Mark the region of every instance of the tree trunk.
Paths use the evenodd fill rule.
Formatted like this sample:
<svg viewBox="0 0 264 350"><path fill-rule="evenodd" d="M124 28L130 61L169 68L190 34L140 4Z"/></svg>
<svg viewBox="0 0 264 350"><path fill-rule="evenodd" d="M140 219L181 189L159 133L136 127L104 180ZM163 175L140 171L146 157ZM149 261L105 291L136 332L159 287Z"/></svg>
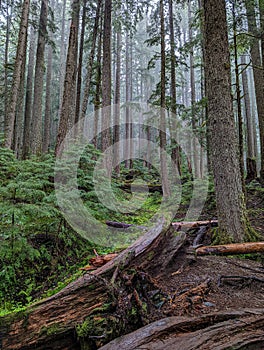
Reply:
<svg viewBox="0 0 264 350"><path fill-rule="evenodd" d="M165 44L165 32L164 15L164 11L163 0L160 0L160 25L161 47L161 91L160 108L161 106L160 115L160 130L159 134L160 140L160 151L161 173L161 179L162 183L163 195L167 199L170 195L170 187L168 177L168 173L166 157L166 113L165 115L166 101L165 99L166 95L166 84L165 86L166 78L166 67Z"/></svg>
<svg viewBox="0 0 264 350"><path fill-rule="evenodd" d="M96 81L95 102L95 111L94 130L94 138L93 143L96 148L99 148L98 135L98 128L100 112L101 101L102 81L102 42L103 20L101 17L101 20L98 39L97 50L97 58L96 63L97 61L96 76ZM101 150L101 146L100 144L100 148Z"/></svg>
<svg viewBox="0 0 264 350"><path fill-rule="evenodd" d="M111 28L112 18L112 0L105 0L104 17L103 42L103 55L102 78L102 125L105 130L102 133L102 151L105 152L104 161L104 167L107 176L111 176L112 164L112 152L109 148L111 144L110 139L110 133L111 107L111 90L112 86L111 81L111 38L112 32Z"/></svg>
<svg viewBox="0 0 264 350"><path fill-rule="evenodd" d="M49 45L48 54L47 70L46 77L46 93L45 110L44 125L43 146L43 153L48 153L50 145L51 124L51 93L52 73L52 68L53 56L52 47L50 46Z"/></svg>
<svg viewBox="0 0 264 350"><path fill-rule="evenodd" d="M29 155L30 151L30 130L31 122L32 108L33 86L34 63L35 57L36 32L33 26L31 26L30 39L29 53L28 58L28 67L27 74L26 93L25 104L24 121L23 144L22 159L26 159Z"/></svg>
<svg viewBox="0 0 264 350"><path fill-rule="evenodd" d="M15 118L18 99L19 95L19 91L22 74L23 65L25 49L27 45L27 41L28 21L30 5L30 0L24 0L22 9L22 13L19 31L18 42L16 56L15 65L13 74L12 87L12 93L10 99L8 113L6 118L5 137L5 147L6 147L11 149L14 133Z"/></svg>
<svg viewBox="0 0 264 350"><path fill-rule="evenodd" d="M255 84L255 89L257 108L258 113L259 129L260 136L261 154L261 169L260 176L262 181L264 181L264 102L263 98L264 82L264 75L262 71L262 75L260 70L261 64L261 60L259 42L258 27L257 29L256 18L255 13L254 0L246 0L245 5L247 14L248 30L253 36L251 39L251 45L250 50L253 67L254 80Z"/></svg>
<svg viewBox="0 0 264 350"><path fill-rule="evenodd" d="M75 123L78 123L80 115L81 94L82 84L82 80L83 60L84 40L85 38L86 16L86 6L87 0L83 0L82 21L79 50L79 58L77 74L77 85L75 113Z"/></svg>
<svg viewBox="0 0 264 350"><path fill-rule="evenodd" d="M77 63L78 47L78 32L79 22L80 0L74 0L72 3L72 17L69 36L69 40L65 74L64 87L63 98L59 126L56 143L55 152L56 157L59 153L59 149L67 133L73 125L75 117L76 86Z"/></svg>
<svg viewBox="0 0 264 350"><path fill-rule="evenodd" d="M240 242L254 239L254 232L251 228L247 218L244 195L243 194L241 176L238 155L238 149L237 136L234 123L234 118L232 102L231 89L230 58L228 42L225 4L224 0L209 0L204 2L205 28L204 32L205 38L205 66L206 88L208 104L208 130L209 134L211 158L214 176L217 209L218 213L219 229L220 240Z"/></svg>
<svg viewBox="0 0 264 350"><path fill-rule="evenodd" d="M99 29L100 15L102 7L102 2L103 1L99 0L97 2L97 7L95 21L92 38L92 43L91 50L88 63L87 70L86 82L84 92L83 100L81 110L81 119L83 119L84 118L86 114L89 97L91 81L93 69L94 59L96 46L96 42L98 34Z"/></svg>
<svg viewBox="0 0 264 350"><path fill-rule="evenodd" d="M129 81L130 75L130 68L129 63L130 59L129 50L129 34L127 31L126 36L126 44L125 42L126 48L126 66L125 70L126 82L126 110L125 133L125 141L126 139L125 148L125 165L128 170L130 167L130 163L129 159L130 155L130 144L129 140L130 134L131 120L129 104L130 100L130 79Z"/></svg>
<svg viewBox="0 0 264 350"><path fill-rule="evenodd" d="M120 91L121 81L121 61L122 41L121 28L120 28L117 33L116 52L116 67L115 90L115 105L114 134L114 138L113 142L114 146L114 167L118 176L120 173L120 147L118 143L119 143L120 139L120 103L121 95Z"/></svg>
<svg viewBox="0 0 264 350"><path fill-rule="evenodd" d="M48 0L42 0L41 4L41 8L39 24L38 38L36 58L35 74L34 83L34 95L32 115L31 143L31 149L33 154L41 154L42 150L42 101L43 87L45 68L45 63L44 58L47 33L48 4Z"/></svg>
<svg viewBox="0 0 264 350"><path fill-rule="evenodd" d="M188 15L189 37L189 42L191 43L190 54L190 76L191 98L191 121L192 129L195 136L196 134L197 125L195 109L196 99L195 73L194 66L194 50L192 42L193 40L192 19L191 6L191 0L188 0ZM193 169L195 177L196 178L200 178L200 171L199 156L197 148L197 143L196 138L193 137L192 142L192 154L194 169Z"/></svg>
<svg viewBox="0 0 264 350"><path fill-rule="evenodd" d="M255 152L254 141L253 120L251 112L251 103L249 95L248 84L248 74L245 68L246 64L247 64L245 55L241 55L242 73L242 79L243 91L244 105L246 125L247 135L247 175L246 179L249 183L257 178L256 156Z"/></svg>

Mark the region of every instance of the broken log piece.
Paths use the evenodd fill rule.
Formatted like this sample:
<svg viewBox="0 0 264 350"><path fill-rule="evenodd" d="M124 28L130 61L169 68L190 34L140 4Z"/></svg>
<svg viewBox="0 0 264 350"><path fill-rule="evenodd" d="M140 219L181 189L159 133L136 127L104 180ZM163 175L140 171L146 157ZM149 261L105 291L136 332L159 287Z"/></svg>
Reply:
<svg viewBox="0 0 264 350"><path fill-rule="evenodd" d="M220 276L218 280L218 286L220 286L224 283L221 281L226 280L235 280L242 281L240 280L249 281L251 282L254 281L262 283L264 283L264 279L259 278L255 276Z"/></svg>
<svg viewBox="0 0 264 350"><path fill-rule="evenodd" d="M145 192L146 190L146 186L144 183L143 185L130 183L126 183L122 185L121 184L120 188L125 191L130 193L133 188L133 192ZM151 193L158 192L162 194L163 193L162 188L162 186L158 184L158 185L147 184L148 190Z"/></svg>
<svg viewBox="0 0 264 350"><path fill-rule="evenodd" d="M114 253L110 253L112 254L100 255L99 255L95 257L90 259L89 262L92 265L96 267L100 267L104 265L118 256L118 254Z"/></svg>
<svg viewBox="0 0 264 350"><path fill-rule="evenodd" d="M132 224L129 224L121 222L107 221L106 220L106 225L111 227L120 228L128 228L135 225Z"/></svg>
<svg viewBox="0 0 264 350"><path fill-rule="evenodd" d="M255 253L264 252L264 242L251 242L249 243L238 243L222 245L210 246L203 246L196 249L196 254L200 256L203 255L223 255L244 254L248 254Z"/></svg>
<svg viewBox="0 0 264 350"><path fill-rule="evenodd" d="M206 226L201 226L197 233L195 238L193 242L193 248L197 248L203 241L206 233L208 229L208 227Z"/></svg>
<svg viewBox="0 0 264 350"><path fill-rule="evenodd" d="M264 334L263 330L264 324L264 309L244 309L246 310L213 313L197 317L170 317L159 320L128 334L114 340L99 349L102 350L110 350L123 349L130 350L145 349L151 350L177 349L186 350L231 349L263 349L264 343Z"/></svg>
<svg viewBox="0 0 264 350"><path fill-rule="evenodd" d="M197 228L201 226L208 226L215 227L218 225L218 221L216 220L209 220L207 221L203 221L185 222L173 222L172 225L176 230L177 231L187 229Z"/></svg>

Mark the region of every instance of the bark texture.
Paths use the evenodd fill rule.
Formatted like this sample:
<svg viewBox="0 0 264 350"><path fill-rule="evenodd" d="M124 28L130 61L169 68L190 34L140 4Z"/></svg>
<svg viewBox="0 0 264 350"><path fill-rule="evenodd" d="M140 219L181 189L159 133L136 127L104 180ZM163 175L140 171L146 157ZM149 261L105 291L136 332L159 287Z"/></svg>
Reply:
<svg viewBox="0 0 264 350"><path fill-rule="evenodd" d="M234 120L231 91L230 58L227 31L225 0L209 0L204 2L205 30L204 29L205 41L205 66L206 88L208 103L208 129L211 158L214 176L218 217L221 239L229 241L241 242L245 240L252 239L250 232L250 228L246 214L245 202L243 193L240 169L237 137Z"/></svg>
<svg viewBox="0 0 264 350"><path fill-rule="evenodd" d="M21 80L24 59L25 49L27 45L27 41L28 21L30 5L30 0L24 0L22 9L22 13L19 32L18 42L16 56L15 64L12 83L12 93L10 99L8 112L6 120L5 133L5 147L10 148L12 147L12 144L14 133L15 118Z"/></svg>
<svg viewBox="0 0 264 350"><path fill-rule="evenodd" d="M42 148L42 98L44 78L45 68L45 62L44 58L46 41L47 37L47 28L48 6L48 0L42 0L39 24L38 38L36 58L35 74L34 83L34 95L32 115L31 143L31 149L33 154L41 154Z"/></svg>

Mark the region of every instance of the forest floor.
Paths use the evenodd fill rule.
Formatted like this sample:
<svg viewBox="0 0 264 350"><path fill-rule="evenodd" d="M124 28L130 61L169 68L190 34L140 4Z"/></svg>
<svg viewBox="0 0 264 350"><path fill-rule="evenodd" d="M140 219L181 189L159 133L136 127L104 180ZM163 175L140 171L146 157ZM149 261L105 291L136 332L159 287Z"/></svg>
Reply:
<svg viewBox="0 0 264 350"><path fill-rule="evenodd" d="M264 304L264 256L260 254L252 254L235 256L195 256L190 250L195 234L195 230L190 230L187 236L187 243L179 252L178 256L174 260L169 266L164 273L159 274L159 271L148 271L155 279L157 284L165 294L171 296L171 302L164 304L160 311L153 314L153 321L165 316L174 316L185 315L196 316L213 312L247 308L262 308ZM252 226L260 233L264 241L264 197L262 192L253 188L248 190L248 200L247 205ZM201 216L201 220L208 220L216 219L216 213L214 208L206 206ZM203 244L210 245L212 241L213 229L209 229ZM181 218L181 211L177 214Z"/></svg>

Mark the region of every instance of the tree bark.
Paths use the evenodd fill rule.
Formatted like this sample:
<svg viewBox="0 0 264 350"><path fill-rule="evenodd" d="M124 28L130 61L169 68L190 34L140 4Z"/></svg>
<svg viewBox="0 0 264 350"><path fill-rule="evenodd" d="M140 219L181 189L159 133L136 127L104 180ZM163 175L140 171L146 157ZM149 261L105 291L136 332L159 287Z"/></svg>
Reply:
<svg viewBox="0 0 264 350"><path fill-rule="evenodd" d="M35 75L34 82L34 96L32 114L31 142L31 150L33 154L41 154L42 150L42 99L44 78L45 68L45 62L44 58L47 33L48 4L48 0L42 0L41 4L41 8L39 24L38 37L37 49L36 58Z"/></svg>
<svg viewBox="0 0 264 350"><path fill-rule="evenodd" d="M43 144L43 148L42 146L43 153L48 153L50 145L51 125L51 91L52 75L52 71L53 55L52 48L50 45L48 51L48 56L47 60L48 60L47 64L46 83L46 93L45 108L44 125Z"/></svg>
<svg viewBox="0 0 264 350"><path fill-rule="evenodd" d="M14 133L15 117L18 99L20 85L22 74L23 65L25 49L27 45L27 41L28 21L30 5L30 0L24 0L22 9L22 13L19 31L18 43L17 48L15 64L12 82L12 93L10 99L8 112L6 120L5 135L5 147L10 148L11 150Z"/></svg>
<svg viewBox="0 0 264 350"><path fill-rule="evenodd" d="M68 52L67 55L63 97L59 126L56 143L55 152L56 157L59 153L59 149L67 133L73 125L75 116L76 87L77 62L78 50L78 32L79 22L80 0L74 0L72 3L72 17L69 36Z"/></svg>
<svg viewBox="0 0 264 350"><path fill-rule="evenodd" d="M24 122L23 142L22 159L25 159L29 156L30 150L30 131L31 121L32 109L33 87L33 80L34 68L35 54L36 34L35 29L31 25L30 40L29 52L28 59L28 67L27 74L26 93L25 103Z"/></svg>
<svg viewBox="0 0 264 350"><path fill-rule="evenodd" d="M261 167L260 176L262 181L264 181L264 102L263 98L264 84L264 73L260 71L261 63L261 57L259 43L259 33L256 22L256 18L254 0L246 0L245 5L247 14L248 30L252 35L251 42L250 52L252 61L254 78L257 109L258 113L259 129L260 136L261 156Z"/></svg>
<svg viewBox="0 0 264 350"><path fill-rule="evenodd" d="M113 142L114 146L114 160L115 170L118 175L120 174L120 148L118 144L120 140L120 112L121 90L120 92L121 84L121 61L122 41L121 28L120 28L117 33L116 52L116 67L115 90L115 103L114 136Z"/></svg>
<svg viewBox="0 0 264 350"><path fill-rule="evenodd" d="M171 193L169 184L168 173L166 157L166 142L167 144L166 135L166 116L165 112L166 104L166 65L165 42L165 30L164 13L164 9L163 0L160 0L160 26L161 48L161 87L160 108L161 106L160 115L160 130L159 134L160 140L160 151L161 173L161 179L162 183L163 195L167 199Z"/></svg>
<svg viewBox="0 0 264 350"><path fill-rule="evenodd" d="M81 117L79 118L83 119L86 114L89 98L91 81L93 69L94 59L96 47L96 42L98 34L99 29L100 15L102 7L102 2L103 1L99 0L97 2L97 7L95 20L92 38L92 43L91 50L88 63L87 70L86 82L85 84L83 100L81 110Z"/></svg>
<svg viewBox="0 0 264 350"><path fill-rule="evenodd" d="M208 103L208 128L211 157L214 177L219 226L219 238L228 241L240 242L255 239L255 235L249 224L246 212L245 201L243 193L240 169L238 157L238 144L234 121L231 91L230 56L228 43L225 0L209 0L204 2L205 28L204 32L205 36L205 66L206 88Z"/></svg>
<svg viewBox="0 0 264 350"><path fill-rule="evenodd" d="M84 41L85 37L86 17L87 13L86 6L87 0L84 0L82 8L83 8L82 17L82 21L80 38L79 53L79 57L77 73L77 89L76 96L75 117L75 123L78 123L80 115L81 94L82 84L83 59Z"/></svg>
<svg viewBox="0 0 264 350"><path fill-rule="evenodd" d="M110 133L111 107L111 91L112 87L111 78L112 77L111 70L111 39L112 31L111 27L112 19L112 0L105 0L104 17L103 40L103 55L102 78L102 124L105 129L102 133L102 151L105 153L104 158L104 168L108 177L111 175L112 167L112 153L109 149L111 144L110 139Z"/></svg>
<svg viewBox="0 0 264 350"><path fill-rule="evenodd" d="M245 67L247 63L245 55L241 55L242 73L242 79L243 91L244 105L246 125L247 135L246 140L247 138L247 159L246 163L247 167L247 174L246 179L249 183L257 178L257 174L256 157L254 143L254 132L253 128L254 128L252 115L251 110L251 103L249 95L248 84L248 75L247 71Z"/></svg>

